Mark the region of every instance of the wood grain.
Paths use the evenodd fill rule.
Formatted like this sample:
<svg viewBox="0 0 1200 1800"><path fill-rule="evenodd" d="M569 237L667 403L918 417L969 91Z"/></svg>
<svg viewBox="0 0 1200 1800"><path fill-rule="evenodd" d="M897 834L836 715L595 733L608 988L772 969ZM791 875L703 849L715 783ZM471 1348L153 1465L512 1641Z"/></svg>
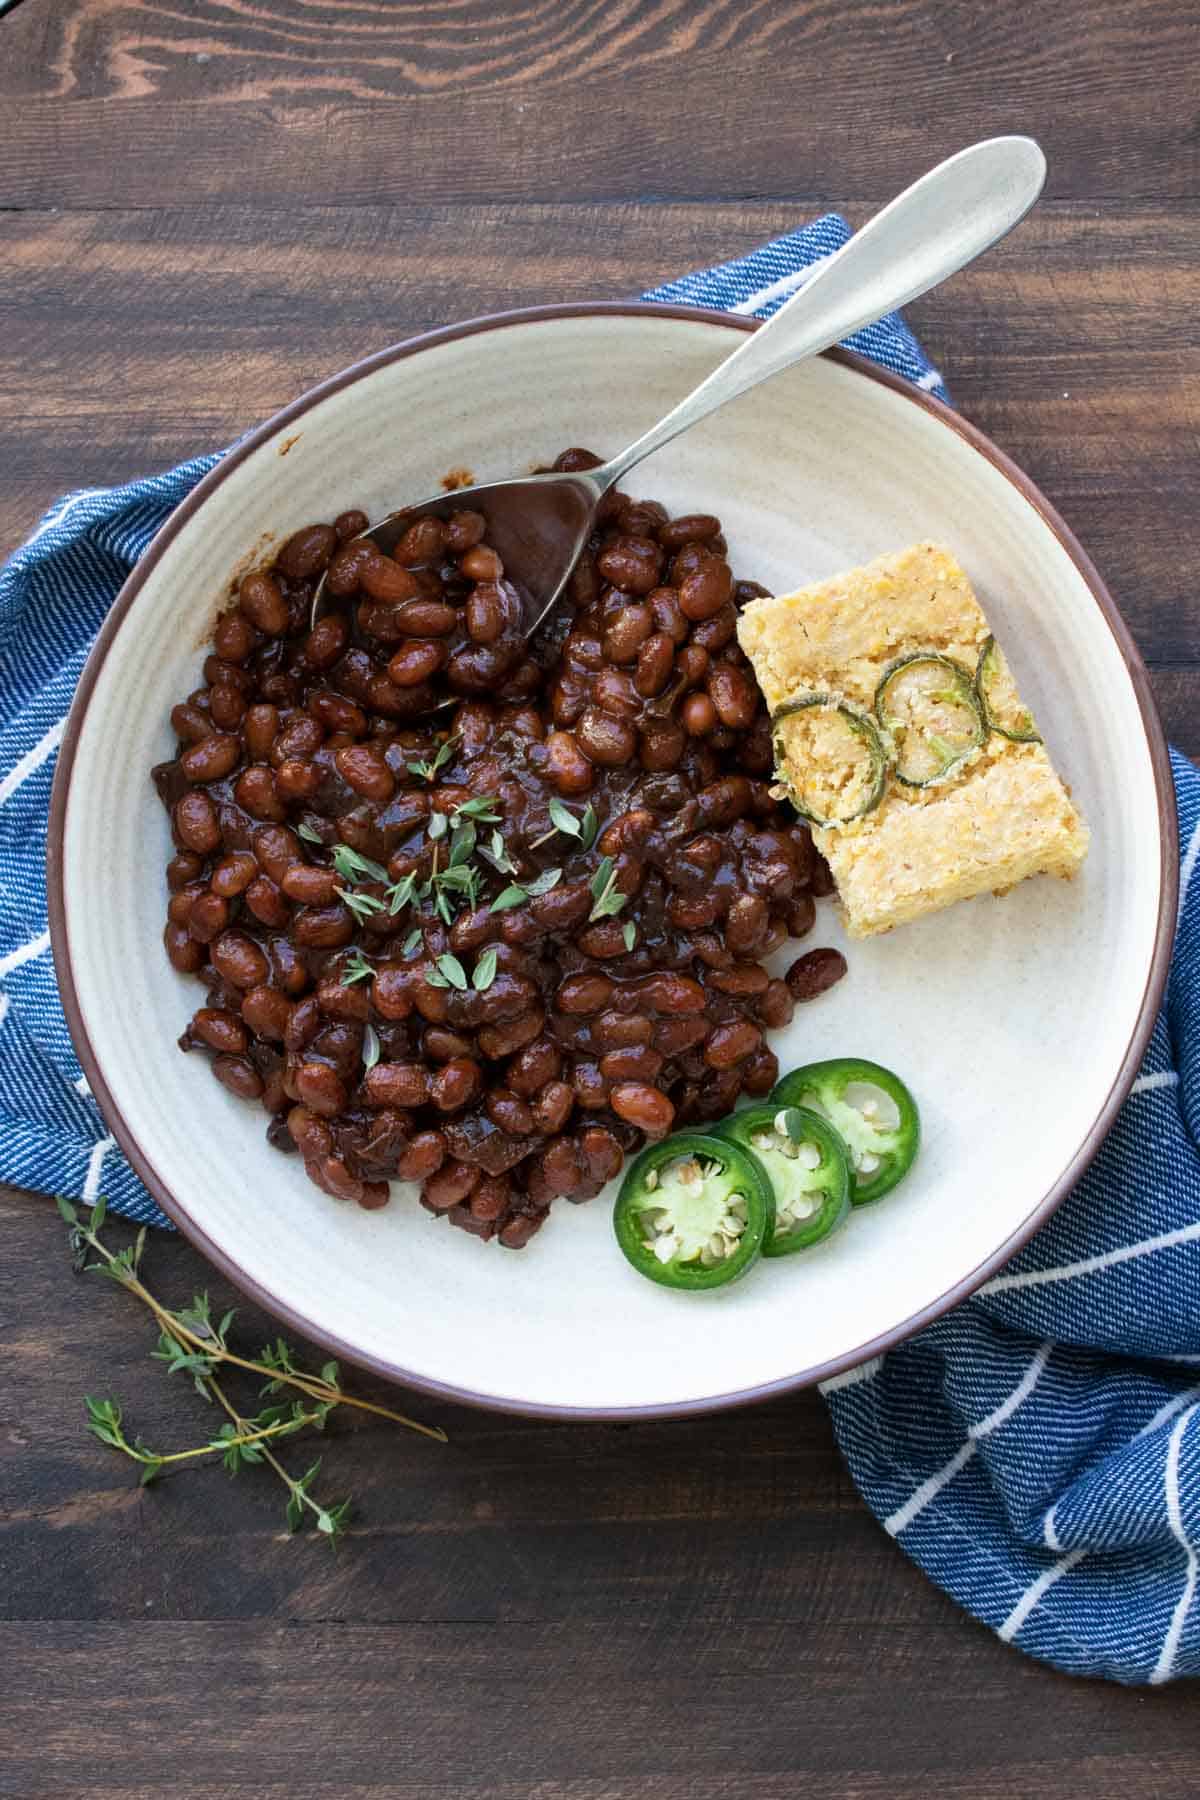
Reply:
<svg viewBox="0 0 1200 1800"><path fill-rule="evenodd" d="M943 154L996 131L1036 128L1047 144L1056 196L1196 197L1200 155L1191 72L1200 51L1200 16L1189 0L1061 0L1053 6L1016 8L984 0L918 5L909 0L628 0L355 0L248 0L141 6L125 0L37 0L7 23L5 89L21 102L6 113L0 205L98 208L246 201L273 206L317 199L335 203L804 197L895 191Z"/></svg>
<svg viewBox="0 0 1200 1800"><path fill-rule="evenodd" d="M0 1193L0 1319L6 1320L6 1380L0 1394L0 1680L0 1795L17 1800L83 1795L132 1800L185 1788L196 1800L433 1800L453 1796L563 1800L924 1800L932 1768L940 1791L959 1800L1155 1795L1157 1800L1191 1800L1200 1732L1193 1687L1143 1694L1063 1679L1022 1658L970 1622L914 1570L865 1512L833 1451L825 1409L814 1394L706 1421L621 1427L545 1425L408 1400L452 1433L444 1449L386 1427L333 1425L326 1453L332 1491L354 1490L357 1522L337 1556L313 1538L283 1541L279 1501L271 1479L200 1469L139 1491L132 1468L83 1432L82 1393L119 1394L134 1428L162 1446L208 1425L207 1409L148 1360L153 1334L135 1301L69 1273L62 1228L47 1202ZM171 1299L207 1284L221 1304L235 1300L184 1242L159 1234L147 1254L151 1285ZM246 1308L237 1328L254 1345L270 1324Z"/></svg>

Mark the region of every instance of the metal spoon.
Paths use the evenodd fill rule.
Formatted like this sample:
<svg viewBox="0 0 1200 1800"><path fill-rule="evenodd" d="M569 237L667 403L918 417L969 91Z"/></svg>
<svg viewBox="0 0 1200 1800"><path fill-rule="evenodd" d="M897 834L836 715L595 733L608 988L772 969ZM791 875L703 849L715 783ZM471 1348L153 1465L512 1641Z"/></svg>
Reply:
<svg viewBox="0 0 1200 1800"><path fill-rule="evenodd" d="M932 288L994 244L1020 221L1037 199L1045 180L1046 162L1039 144L1024 135L985 140L947 159L902 193L815 271L800 290L669 413L617 456L592 470L518 477L439 494L392 513L362 534L386 553L392 551L410 524L420 516L446 517L467 507L485 514L488 542L502 558L506 577L523 597L525 635L530 635L555 603L590 532L603 495L642 460L730 400L791 365L817 353ZM311 605L314 625L326 607L324 577Z"/></svg>

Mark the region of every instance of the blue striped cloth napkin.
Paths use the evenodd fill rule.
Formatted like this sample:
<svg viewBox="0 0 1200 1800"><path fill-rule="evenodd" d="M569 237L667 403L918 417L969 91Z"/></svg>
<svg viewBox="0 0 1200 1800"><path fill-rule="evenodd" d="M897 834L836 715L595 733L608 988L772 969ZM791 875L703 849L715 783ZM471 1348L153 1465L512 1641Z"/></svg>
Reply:
<svg viewBox="0 0 1200 1800"><path fill-rule="evenodd" d="M1166 1001L1135 1088L1098 1159L1070 1198L1008 1268L970 1300L902 1347L824 1385L839 1443L865 1500L887 1531L934 1581L1005 1640L1070 1672L1147 1684L1200 1673L1200 1300L1200 882L1188 893L1200 842L1200 774L1175 756L1183 877L1179 939ZM175 505L217 459L209 455L119 489L76 492L56 505L0 574L0 1180L88 1199L103 1190L113 1210L160 1226L168 1223L115 1149L74 1055L57 998L47 936L44 860L50 783L65 716L91 642L123 579ZM732 262L673 281L647 295L766 318L849 233L832 214ZM857 334L852 347L945 400L944 384L901 319L893 316Z"/></svg>

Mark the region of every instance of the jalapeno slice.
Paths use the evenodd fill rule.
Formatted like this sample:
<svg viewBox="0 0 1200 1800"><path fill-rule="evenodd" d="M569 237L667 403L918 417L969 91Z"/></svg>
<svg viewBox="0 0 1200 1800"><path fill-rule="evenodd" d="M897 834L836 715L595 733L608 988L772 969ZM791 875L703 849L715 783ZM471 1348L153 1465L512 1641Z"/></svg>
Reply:
<svg viewBox="0 0 1200 1800"><path fill-rule="evenodd" d="M1003 652L993 637L988 635L980 652L975 679L975 688L984 720L990 729L1015 742L1042 743L1032 714L1022 703Z"/></svg>
<svg viewBox="0 0 1200 1800"><path fill-rule="evenodd" d="M896 1186L911 1166L919 1148L920 1126L917 1105L905 1084L891 1071L866 1059L840 1058L807 1065L789 1073L777 1085L768 1102L774 1107L808 1107L829 1121L847 1147L851 1164L851 1203L857 1206L873 1202Z"/></svg>
<svg viewBox="0 0 1200 1800"><path fill-rule="evenodd" d="M867 814L879 805L886 787L887 753L873 721L827 695L813 694L785 704L773 715L772 734L778 778L797 813L819 827L839 827ZM783 772L785 760L802 773L798 780Z"/></svg>
<svg viewBox="0 0 1200 1800"><path fill-rule="evenodd" d="M896 749L895 772L898 780L909 787L924 787L942 782L986 740L987 729L972 673L956 661L939 653L921 652L898 660L885 671L877 686L874 711Z"/></svg>
<svg viewBox="0 0 1200 1800"><path fill-rule="evenodd" d="M686 1291L711 1289L728 1284L744 1274L758 1258L774 1227L775 1205L770 1181L752 1154L728 1139L702 1133L682 1132L647 1148L630 1166L619 1192L614 1213L614 1228L620 1249L637 1272L664 1286Z"/></svg>
<svg viewBox="0 0 1200 1800"><path fill-rule="evenodd" d="M846 1221L850 1208L851 1173L848 1150L840 1137L823 1116L803 1106L777 1107L764 1102L741 1109L713 1128L715 1133L749 1149L762 1164L770 1180L775 1197L775 1226L763 1247L763 1256L776 1257L806 1249L827 1237Z"/></svg>

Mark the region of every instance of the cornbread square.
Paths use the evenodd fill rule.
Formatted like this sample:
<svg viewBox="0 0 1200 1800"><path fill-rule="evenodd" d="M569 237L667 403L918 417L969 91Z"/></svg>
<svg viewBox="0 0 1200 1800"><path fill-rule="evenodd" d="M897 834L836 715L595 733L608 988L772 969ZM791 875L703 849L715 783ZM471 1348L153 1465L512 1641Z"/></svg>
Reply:
<svg viewBox="0 0 1200 1800"><path fill-rule="evenodd" d="M1090 836L1040 740L1019 741L993 729L943 776L927 786L905 786L890 766L878 805L843 824L814 828L814 840L832 869L850 936L871 936L986 891L1001 893L1035 873L1072 877L1086 856ZM753 600L741 613L737 632L773 716L790 703L816 695L871 720L881 677L906 656L946 660L973 675L991 632L966 575L949 550L927 541L883 556L861 567L788 595ZM777 769L783 783L803 792L807 773L786 747ZM1005 670L1006 693L1014 709L1021 706ZM884 731L884 748L895 749Z"/></svg>

